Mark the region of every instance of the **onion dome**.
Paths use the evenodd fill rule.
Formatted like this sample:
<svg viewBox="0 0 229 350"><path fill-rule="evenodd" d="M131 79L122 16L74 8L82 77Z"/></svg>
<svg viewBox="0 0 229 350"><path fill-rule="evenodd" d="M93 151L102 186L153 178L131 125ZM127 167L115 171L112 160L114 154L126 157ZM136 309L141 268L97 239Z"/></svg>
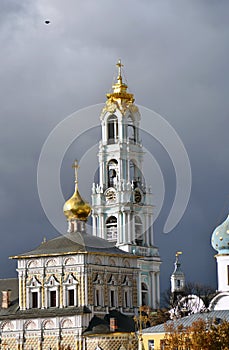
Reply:
<svg viewBox="0 0 229 350"><path fill-rule="evenodd" d="M75 189L74 193L71 198L66 201L63 208L63 211L68 221L73 220L87 221L88 216L90 215L91 209L89 203L85 202L82 198L78 190L78 169L79 167L77 161L75 161L72 167L75 169Z"/></svg>
<svg viewBox="0 0 229 350"><path fill-rule="evenodd" d="M229 215L226 220L214 230L211 241L212 245L213 248L218 251L218 254L229 254Z"/></svg>
<svg viewBox="0 0 229 350"><path fill-rule="evenodd" d="M127 90L128 86L124 83L123 84L122 75L122 70L123 64L122 64L120 59L119 59L117 64L115 65L118 67L118 71L117 82L112 86L113 92L107 94L108 101L112 102L116 101L119 102L124 100L128 103L132 103L134 102L134 98L133 94L127 92Z"/></svg>

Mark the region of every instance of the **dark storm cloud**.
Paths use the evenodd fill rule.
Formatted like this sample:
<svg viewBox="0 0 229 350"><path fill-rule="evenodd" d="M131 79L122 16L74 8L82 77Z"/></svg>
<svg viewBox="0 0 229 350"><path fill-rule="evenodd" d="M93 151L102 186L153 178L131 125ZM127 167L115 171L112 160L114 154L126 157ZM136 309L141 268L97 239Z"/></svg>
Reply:
<svg viewBox="0 0 229 350"><path fill-rule="evenodd" d="M0 1L0 38L1 50L0 83L1 122L0 133L0 185L2 256L5 262L8 255L29 249L41 241L44 235L51 237L53 229L44 216L39 202L36 185L36 168L41 147L54 126L75 110L103 101L116 75L115 61L121 56L125 64L124 70L131 91L135 94L136 102L160 113L178 132L188 152L193 172L193 185L190 203L183 219L173 232L165 236L160 234L171 205L174 191L174 176L172 167L162 149L150 140L148 146L162 167L166 182L167 200L155 225L155 236L164 262L162 266L162 289L166 286L173 268L172 264L176 250L184 250L183 264L189 278L215 284L213 251L209 243L211 230L223 220L228 210L228 116L229 104L227 95L229 86L228 72L229 34L228 17L229 1L112 1L43 1L34 2L28 1ZM6 264L1 272L2 276L12 275L12 267ZM62 181L66 184L71 175L70 169ZM83 191L92 184L82 184ZM45 19L51 20L49 26L44 23ZM193 249L197 258L193 262ZM73 149L66 157L70 159ZM70 186L64 190L69 193Z"/></svg>

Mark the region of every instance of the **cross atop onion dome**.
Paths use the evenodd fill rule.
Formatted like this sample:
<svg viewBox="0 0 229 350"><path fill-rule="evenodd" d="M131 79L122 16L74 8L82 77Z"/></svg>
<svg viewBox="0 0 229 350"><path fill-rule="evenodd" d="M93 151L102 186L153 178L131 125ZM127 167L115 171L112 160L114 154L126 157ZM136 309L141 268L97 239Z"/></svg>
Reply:
<svg viewBox="0 0 229 350"><path fill-rule="evenodd" d="M127 90L128 86L124 83L123 84L122 74L122 70L123 64L122 64L120 59L119 59L116 65L118 68L118 72L117 81L112 87L113 91L112 93L108 93L107 96L108 100L112 101L116 101L120 102L123 100L125 100L127 102L132 103L134 102L134 98L133 94L127 92Z"/></svg>

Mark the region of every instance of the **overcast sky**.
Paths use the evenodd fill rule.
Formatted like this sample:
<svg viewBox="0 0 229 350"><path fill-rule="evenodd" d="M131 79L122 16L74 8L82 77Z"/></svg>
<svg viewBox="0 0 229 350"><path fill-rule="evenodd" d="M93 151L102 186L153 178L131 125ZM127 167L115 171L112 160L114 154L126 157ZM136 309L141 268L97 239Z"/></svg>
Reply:
<svg viewBox="0 0 229 350"><path fill-rule="evenodd" d="M161 233L171 206L175 191L174 171L170 159L158 143L143 138L160 166L165 181L165 202L154 226L155 242L159 247L162 260L161 273L162 290L168 287L176 250L183 250L182 267L188 281L200 282L216 287L216 266L214 257L215 251L211 248L210 239L213 229L225 219L229 210L228 120L229 102L228 94L229 80L228 67L229 45L229 2L213 0L176 0L112 1L40 0L36 1L22 0L1 0L0 7L0 104L1 108L0 127L0 177L1 277L15 277L15 262L8 260L8 256L30 250L40 243L44 236L51 238L57 234L45 215L39 200L37 185L37 164L43 144L54 127L72 113L82 108L104 102L116 72L115 62L121 57L130 90L135 95L136 103L159 113L178 133L188 153L192 171L192 192L186 212L178 225L168 234ZM71 163L74 158L80 158L90 145L85 140L72 145L64 159L61 171L61 182L65 198L71 194L73 177ZM82 194L87 197L92 183L82 183ZM61 210L62 203L52 203L60 208L60 217L65 226L65 220ZM157 197L157 189L153 187L153 192ZM48 18L50 24L44 24ZM99 121L99 113L95 118Z"/></svg>

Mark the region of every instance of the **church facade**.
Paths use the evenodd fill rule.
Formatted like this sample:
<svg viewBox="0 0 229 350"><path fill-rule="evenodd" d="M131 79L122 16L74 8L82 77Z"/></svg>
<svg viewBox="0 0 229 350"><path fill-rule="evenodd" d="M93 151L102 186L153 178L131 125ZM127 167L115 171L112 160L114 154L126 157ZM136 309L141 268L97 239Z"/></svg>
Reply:
<svg viewBox="0 0 229 350"><path fill-rule="evenodd" d="M148 305L156 309L159 305L160 295L159 276L161 263L158 249L154 244L152 225L153 217L152 193L142 174L143 152L139 133L140 115L132 94L127 92L127 85L122 82L122 66L119 60L117 81L113 86L113 92L107 95L107 102L101 114L102 139L99 148L99 183L92 186L92 206L82 199L78 187L78 163L74 162L75 176L75 190L72 196L64 205L64 213L67 219L68 229L66 234L48 241L43 241L40 246L28 252L12 257L17 260L18 279L8 279L0 280L1 295L0 300L0 336L1 348L17 350L22 349L30 350L41 349L83 349L87 350L110 349L136 349L137 343L133 318L137 314L139 305ZM92 234L87 232L85 224L90 214L92 215Z"/></svg>

